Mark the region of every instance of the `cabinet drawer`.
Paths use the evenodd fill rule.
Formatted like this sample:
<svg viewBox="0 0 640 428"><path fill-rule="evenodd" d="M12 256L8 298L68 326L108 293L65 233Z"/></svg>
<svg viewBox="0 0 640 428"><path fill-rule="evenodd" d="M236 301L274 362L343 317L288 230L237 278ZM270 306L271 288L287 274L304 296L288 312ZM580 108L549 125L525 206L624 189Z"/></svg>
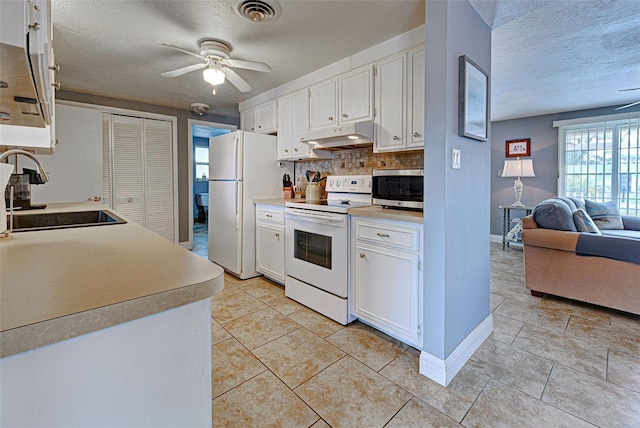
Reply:
<svg viewBox="0 0 640 428"><path fill-rule="evenodd" d="M420 237L419 228L404 227L371 222L359 220L356 220L356 239L385 244L391 246L415 251L419 251L420 247Z"/></svg>
<svg viewBox="0 0 640 428"><path fill-rule="evenodd" d="M269 209L261 208L256 208L256 218L258 223L267 223L284 224L284 214L282 210Z"/></svg>

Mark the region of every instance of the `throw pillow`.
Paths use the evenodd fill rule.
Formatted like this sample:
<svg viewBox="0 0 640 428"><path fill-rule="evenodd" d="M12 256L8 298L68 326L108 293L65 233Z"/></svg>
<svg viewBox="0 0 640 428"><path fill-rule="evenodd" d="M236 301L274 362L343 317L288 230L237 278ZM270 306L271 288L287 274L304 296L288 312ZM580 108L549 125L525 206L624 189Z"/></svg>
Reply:
<svg viewBox="0 0 640 428"><path fill-rule="evenodd" d="M577 209L581 209L585 211L586 213L586 208L584 200L582 198L578 198L570 197L569 199L576 205Z"/></svg>
<svg viewBox="0 0 640 428"><path fill-rule="evenodd" d="M608 230L620 230L624 228L621 216L618 210L616 202L614 201L605 202L601 203L588 200L585 200L586 211L593 220L599 229Z"/></svg>
<svg viewBox="0 0 640 428"><path fill-rule="evenodd" d="M586 232L590 233L601 234L600 231L586 211L578 209L573 212L573 218L576 228L578 232Z"/></svg>
<svg viewBox="0 0 640 428"><path fill-rule="evenodd" d="M540 227L547 229L570 231L576 232L577 230L574 223L571 209L567 203L557 198L552 198L541 202L534 209L532 214L535 221Z"/></svg>

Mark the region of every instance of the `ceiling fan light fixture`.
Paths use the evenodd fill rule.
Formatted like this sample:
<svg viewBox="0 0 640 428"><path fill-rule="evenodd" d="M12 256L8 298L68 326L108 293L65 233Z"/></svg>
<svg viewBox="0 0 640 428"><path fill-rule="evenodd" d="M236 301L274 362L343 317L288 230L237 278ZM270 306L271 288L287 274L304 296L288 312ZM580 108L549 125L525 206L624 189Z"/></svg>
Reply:
<svg viewBox="0 0 640 428"><path fill-rule="evenodd" d="M214 86L222 84L225 80L225 76L222 70L214 68L208 68L203 71L203 77L206 82Z"/></svg>

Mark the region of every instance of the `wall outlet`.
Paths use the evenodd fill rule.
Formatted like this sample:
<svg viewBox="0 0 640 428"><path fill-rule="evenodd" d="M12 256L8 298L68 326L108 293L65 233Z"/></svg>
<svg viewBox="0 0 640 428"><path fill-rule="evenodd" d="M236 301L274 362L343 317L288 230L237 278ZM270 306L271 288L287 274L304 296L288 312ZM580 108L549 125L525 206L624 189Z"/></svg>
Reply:
<svg viewBox="0 0 640 428"><path fill-rule="evenodd" d="M451 168L454 169L461 169L461 150L456 148L452 148L451 157Z"/></svg>
<svg viewBox="0 0 640 428"><path fill-rule="evenodd" d="M498 177L502 177L503 171L503 169L498 169L497 171L497 175Z"/></svg>

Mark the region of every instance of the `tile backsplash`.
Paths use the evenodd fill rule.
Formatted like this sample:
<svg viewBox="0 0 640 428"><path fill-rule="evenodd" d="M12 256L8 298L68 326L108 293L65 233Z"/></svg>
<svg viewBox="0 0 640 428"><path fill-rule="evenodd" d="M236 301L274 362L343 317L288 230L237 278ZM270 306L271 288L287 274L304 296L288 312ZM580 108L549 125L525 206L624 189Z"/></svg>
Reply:
<svg viewBox="0 0 640 428"><path fill-rule="evenodd" d="M329 173L331 175L348 175L371 174L374 169L392 169L415 168L423 168L424 164L424 151L420 150L386 153L373 153L372 147L367 148L333 151L331 159L299 161L295 162L295 173L296 177L301 176L308 170L316 170Z"/></svg>

